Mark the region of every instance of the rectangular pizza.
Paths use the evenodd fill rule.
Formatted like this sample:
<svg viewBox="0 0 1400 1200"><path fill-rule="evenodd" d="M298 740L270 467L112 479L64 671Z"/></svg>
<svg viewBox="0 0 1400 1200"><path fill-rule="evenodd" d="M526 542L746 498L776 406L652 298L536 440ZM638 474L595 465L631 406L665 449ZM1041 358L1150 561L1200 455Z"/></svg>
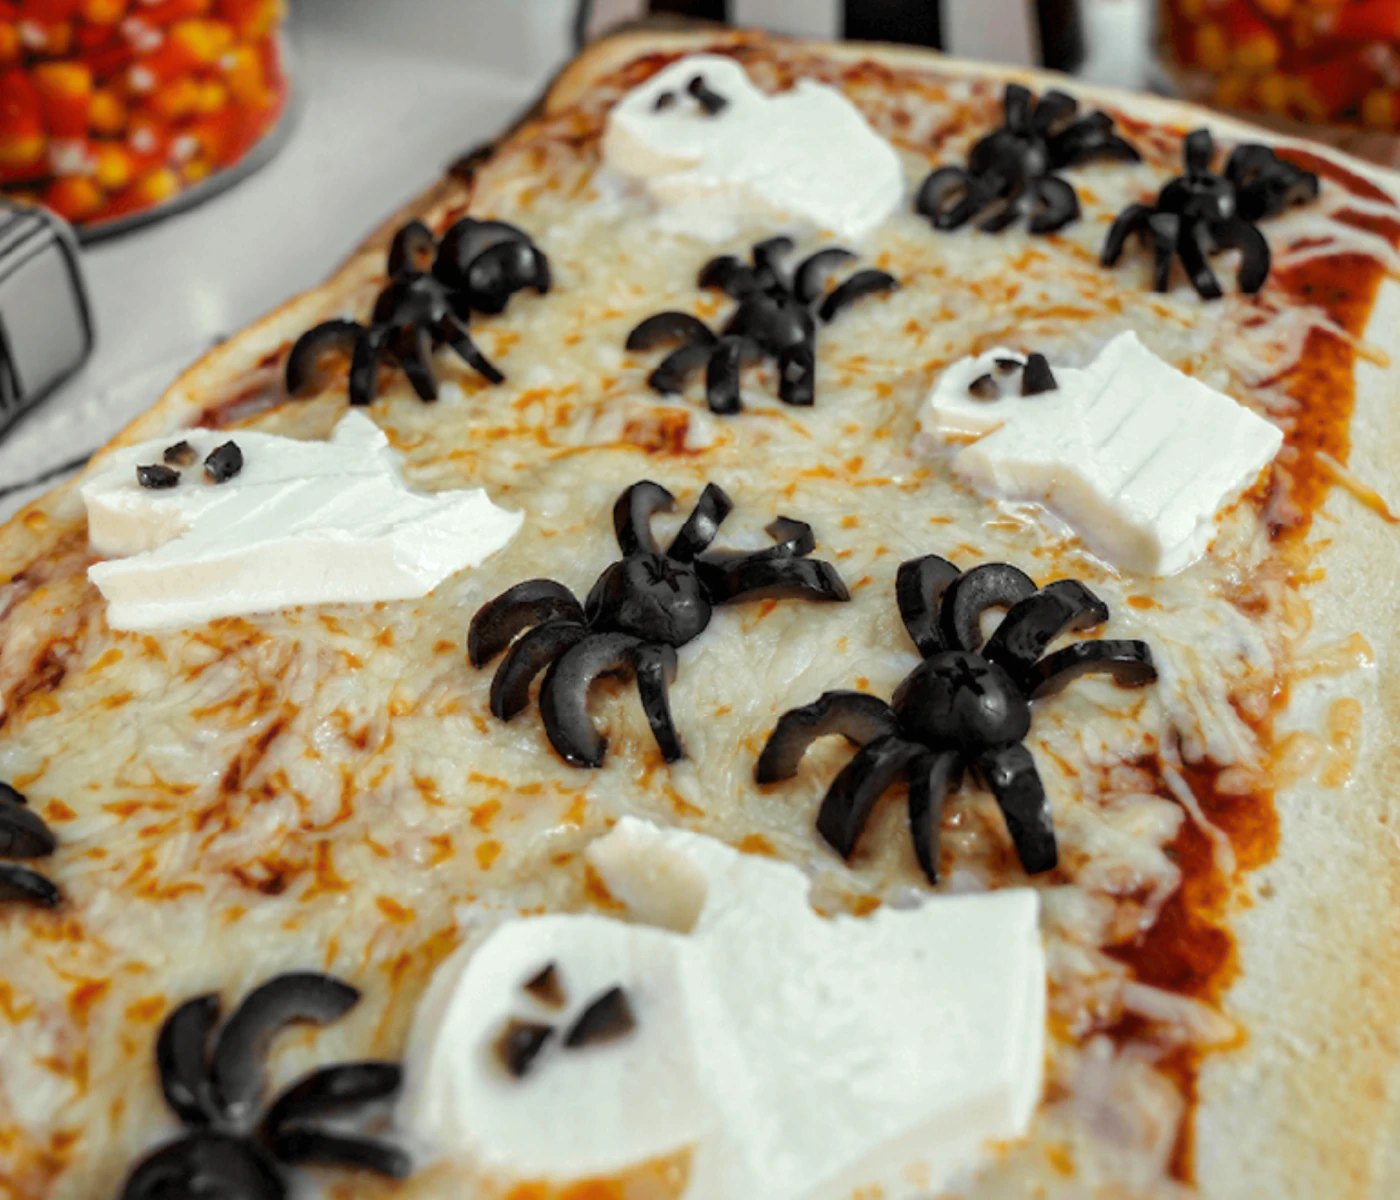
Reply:
<svg viewBox="0 0 1400 1200"><path fill-rule="evenodd" d="M1400 951L1394 600L1400 584L1395 488L1400 177L1182 105L903 49L704 29L627 31L592 45L556 79L537 111L384 226L335 275L210 352L71 482L24 509L0 535L0 1193L14 1199L858 1200L1399 1195Z"/></svg>

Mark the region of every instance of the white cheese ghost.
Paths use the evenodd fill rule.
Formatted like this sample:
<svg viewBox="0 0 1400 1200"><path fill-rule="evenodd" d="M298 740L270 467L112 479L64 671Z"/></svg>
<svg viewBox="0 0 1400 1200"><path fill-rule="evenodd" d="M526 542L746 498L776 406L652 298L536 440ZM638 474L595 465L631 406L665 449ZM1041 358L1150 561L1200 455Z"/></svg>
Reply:
<svg viewBox="0 0 1400 1200"><path fill-rule="evenodd" d="M913 1179L930 1192L985 1158L989 1142L1024 1135L1041 1093L1047 982L1035 891L1022 889L975 895L933 896L913 911L880 910L868 918L818 916L807 902L807 877L789 864L741 854L713 839L626 818L588 850L587 859L625 910L626 921L591 915L555 915L513 920L442 966L415 1020L399 1117L410 1135L506 1188L528 1181L558 1186L606 1176L682 1151L692 1154L687 1200L806 1200L849 1196L858 1188L901 1200ZM562 1037L588 1000L622 986L636 1022L631 1032L604 1045L567 1048ZM511 1077L492 1050L511 1018L554 1024L556 1031L523 1078ZM566 999L558 1011L541 1004L521 986L551 963Z"/></svg>
<svg viewBox="0 0 1400 1200"><path fill-rule="evenodd" d="M135 630L197 624L219 617L257 613L306 604L369 602L422 597L453 573L478 564L512 540L524 515L496 507L481 489L419 494L405 486L386 436L365 414L348 412L327 441L308 441L249 431L187 430L111 453L82 487L93 551L106 558L87 572L108 601L107 621L114 629ZM240 449L242 469L222 483L210 482L201 465L212 450L231 441ZM165 451L185 443L176 485L151 489L138 483L138 467L165 466Z"/></svg>
<svg viewBox="0 0 1400 1200"><path fill-rule="evenodd" d="M603 141L604 160L616 173L641 184L656 204L661 227L717 242L756 220L799 223L853 241L865 237L899 206L906 190L901 164L892 146L873 131L856 107L838 89L804 79L790 90L771 96L758 89L735 60L711 54L683 57L622 98L609 115Z"/></svg>
<svg viewBox="0 0 1400 1200"><path fill-rule="evenodd" d="M1117 336L1083 369L1054 367L1055 389L1023 397L1019 381L1025 356L1001 347L954 364L937 380L921 416L920 442L937 446L964 444L951 460L954 471L981 490L1005 500L1039 502L1075 529L1094 552L1122 570L1161 577L1184 570L1206 551L1217 530L1218 516L1254 483L1282 446L1282 431L1241 404L1155 357L1130 330Z"/></svg>

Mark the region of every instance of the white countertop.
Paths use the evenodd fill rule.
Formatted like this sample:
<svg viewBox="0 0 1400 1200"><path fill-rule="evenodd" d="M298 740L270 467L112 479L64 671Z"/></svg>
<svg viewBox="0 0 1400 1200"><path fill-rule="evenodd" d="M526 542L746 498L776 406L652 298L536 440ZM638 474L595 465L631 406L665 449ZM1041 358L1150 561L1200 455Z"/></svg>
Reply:
<svg viewBox="0 0 1400 1200"><path fill-rule="evenodd" d="M94 450L155 401L180 371L216 341L326 277L377 224L436 179L459 154L500 131L544 86L563 35L566 0L300 0L296 81L304 101L300 121L279 156L262 171L191 211L85 250L83 260L98 328L98 346L88 365L0 443L0 486L26 479ZM1141 77L1143 55L1122 48L1143 45L1141 0L1090 0L1086 7L1092 51L1084 73L1099 82L1127 83ZM36 496L51 483L0 499L0 520ZM501 46L519 46L512 61L502 62ZM549 27L550 36L524 37L530 27Z"/></svg>

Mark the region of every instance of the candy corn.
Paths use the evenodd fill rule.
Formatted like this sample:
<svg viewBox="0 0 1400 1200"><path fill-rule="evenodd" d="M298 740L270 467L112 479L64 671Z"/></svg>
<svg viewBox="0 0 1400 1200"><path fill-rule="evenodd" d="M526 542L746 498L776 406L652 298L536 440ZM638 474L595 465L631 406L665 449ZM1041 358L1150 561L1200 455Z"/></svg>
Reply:
<svg viewBox="0 0 1400 1200"><path fill-rule="evenodd" d="M73 221L104 220L160 203L236 161L267 132L278 117L286 92L276 37L287 7L283 0L0 0L0 188L35 197ZM1220 0L1192 0L1209 6Z"/></svg>

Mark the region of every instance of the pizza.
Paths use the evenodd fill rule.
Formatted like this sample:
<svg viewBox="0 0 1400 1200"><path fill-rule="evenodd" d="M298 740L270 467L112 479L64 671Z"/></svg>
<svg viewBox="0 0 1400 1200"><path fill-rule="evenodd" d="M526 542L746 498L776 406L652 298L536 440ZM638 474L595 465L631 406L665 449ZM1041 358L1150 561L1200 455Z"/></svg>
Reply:
<svg viewBox="0 0 1400 1200"><path fill-rule="evenodd" d="M30 505L0 533L0 1191L19 1200L105 1196L602 1198L1387 1196L1400 1182L1393 1151L1400 1009L1391 604L1400 576L1386 465L1393 460L1400 182L1384 171L1175 103L884 47L803 42L743 32L639 30L599 41L567 68L532 115L390 221L331 278L210 352L72 482Z"/></svg>

